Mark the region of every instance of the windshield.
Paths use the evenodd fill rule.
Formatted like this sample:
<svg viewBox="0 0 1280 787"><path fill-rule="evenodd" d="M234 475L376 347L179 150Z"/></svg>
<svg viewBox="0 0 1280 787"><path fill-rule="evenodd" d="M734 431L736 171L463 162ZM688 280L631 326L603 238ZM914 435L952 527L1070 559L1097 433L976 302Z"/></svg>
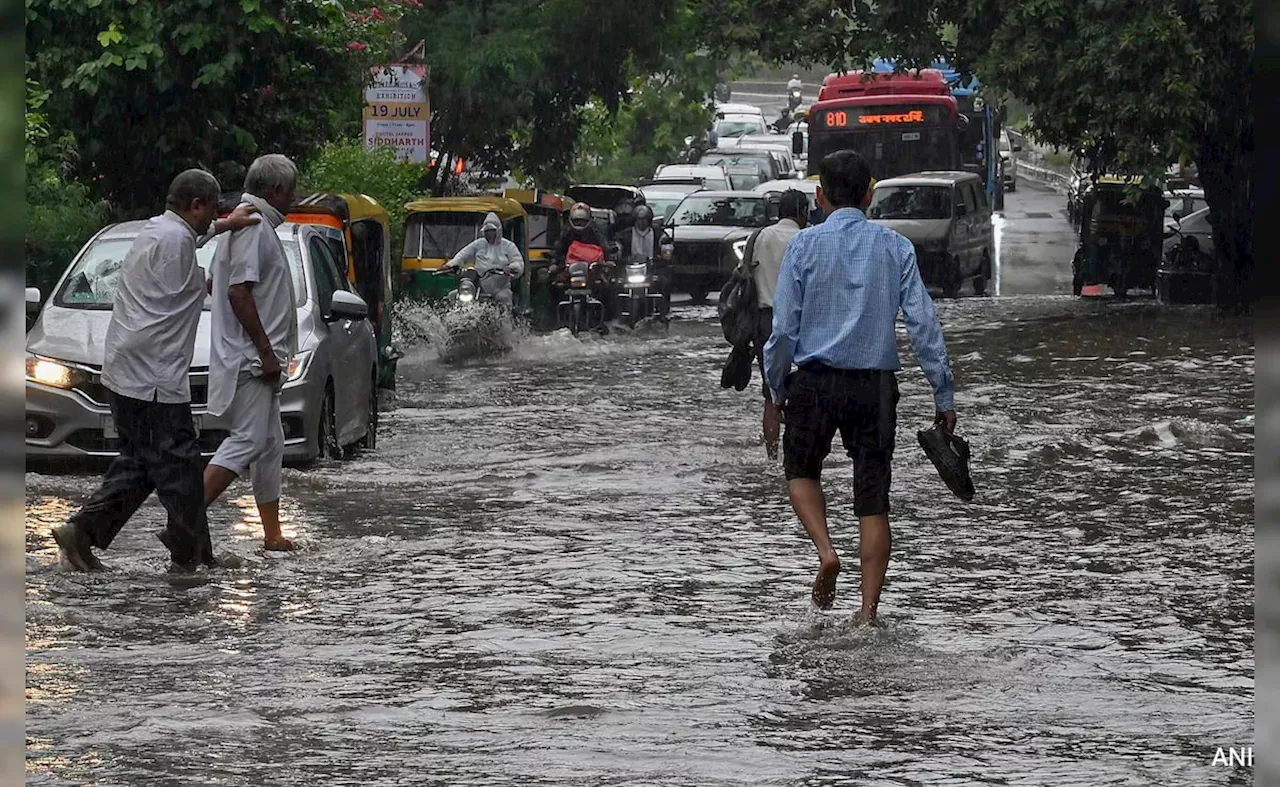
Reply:
<svg viewBox="0 0 1280 787"><path fill-rule="evenodd" d="M950 187L944 186L877 186L873 192L871 203L867 211L867 217L873 219L907 219L920 220L949 219L951 215Z"/></svg>
<svg viewBox="0 0 1280 787"><path fill-rule="evenodd" d="M757 171L735 171L729 173L729 178L732 190L745 191L751 191L757 186L764 182L766 178L764 174Z"/></svg>
<svg viewBox="0 0 1280 787"><path fill-rule="evenodd" d="M55 303L61 307L91 309L111 309L114 304L122 264L134 241L130 236L95 240L77 262L55 297ZM301 306L306 300L306 289L296 243L285 241L284 246L290 264L297 305ZM196 250L196 261L206 276L220 237L216 237ZM207 310L212 304L207 296L202 307Z"/></svg>
<svg viewBox="0 0 1280 787"><path fill-rule="evenodd" d="M870 166L872 177L882 180L921 171L955 171L961 169L961 160L955 132L951 128L923 126L907 131L873 128L862 130L832 131L820 130L809 135L808 174L817 174L819 165L826 155L837 150L850 149L860 153Z"/></svg>
<svg viewBox="0 0 1280 787"><path fill-rule="evenodd" d="M480 229L486 214L475 212L430 212L411 215L406 221L406 233L403 251L403 257L425 259L450 259L464 247L481 236Z"/></svg>
<svg viewBox="0 0 1280 787"><path fill-rule="evenodd" d="M716 123L715 130L720 137L733 138L751 134L763 134L768 132L762 120L745 118L743 119L722 119Z"/></svg>
<svg viewBox="0 0 1280 787"><path fill-rule="evenodd" d="M694 194L686 198L680 203L673 221L673 225L682 226L710 226L761 227L767 225L767 214L764 198L736 197L705 197Z"/></svg>
<svg viewBox="0 0 1280 787"><path fill-rule="evenodd" d="M1165 212L1166 218L1173 218L1189 216L1193 213L1197 212L1207 207L1207 201L1201 198L1177 196L1166 197L1170 203Z"/></svg>
<svg viewBox="0 0 1280 787"><path fill-rule="evenodd" d="M653 211L655 216L661 217L665 220L670 218L683 199L681 196L665 197L647 196L647 203Z"/></svg>

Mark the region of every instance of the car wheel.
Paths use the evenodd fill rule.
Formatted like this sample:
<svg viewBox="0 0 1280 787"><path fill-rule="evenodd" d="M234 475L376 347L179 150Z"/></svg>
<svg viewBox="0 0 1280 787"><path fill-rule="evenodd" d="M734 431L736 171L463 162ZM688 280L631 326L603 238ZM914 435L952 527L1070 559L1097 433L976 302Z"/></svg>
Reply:
<svg viewBox="0 0 1280 787"><path fill-rule="evenodd" d="M944 281L942 285L942 293L945 298L957 298L963 281L961 271L961 264L958 257L953 260L953 267L946 272Z"/></svg>
<svg viewBox="0 0 1280 787"><path fill-rule="evenodd" d="M377 433L379 417L377 374L375 369L367 407L366 420L366 432L359 445L361 449L372 451L377 449Z"/></svg>
<svg viewBox="0 0 1280 787"><path fill-rule="evenodd" d="M332 382L326 386L326 391L322 405L319 420L319 428L317 432L320 458L343 459L343 452L338 440Z"/></svg>
<svg viewBox="0 0 1280 787"><path fill-rule="evenodd" d="M983 260L981 270L974 280L974 291L976 296L983 296L987 295L987 285L992 273L992 268L989 254L984 252Z"/></svg>

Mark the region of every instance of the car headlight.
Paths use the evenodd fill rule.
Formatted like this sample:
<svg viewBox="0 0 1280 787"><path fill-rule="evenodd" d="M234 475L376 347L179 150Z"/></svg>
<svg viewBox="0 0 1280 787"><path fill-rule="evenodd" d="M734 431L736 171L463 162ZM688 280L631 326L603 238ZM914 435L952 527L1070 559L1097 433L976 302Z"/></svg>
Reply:
<svg viewBox="0 0 1280 787"><path fill-rule="evenodd" d="M71 389L84 380L87 376L85 372L55 361L34 356L28 356L26 360L25 375L27 380L40 384L61 389Z"/></svg>
<svg viewBox="0 0 1280 787"><path fill-rule="evenodd" d="M734 242L732 245L733 252L739 262L743 260L745 256L745 249L748 241L744 239Z"/></svg>
<svg viewBox="0 0 1280 787"><path fill-rule="evenodd" d="M290 362L287 371L286 382L293 382L302 378L307 372L312 355L311 351L304 351L296 354Z"/></svg>

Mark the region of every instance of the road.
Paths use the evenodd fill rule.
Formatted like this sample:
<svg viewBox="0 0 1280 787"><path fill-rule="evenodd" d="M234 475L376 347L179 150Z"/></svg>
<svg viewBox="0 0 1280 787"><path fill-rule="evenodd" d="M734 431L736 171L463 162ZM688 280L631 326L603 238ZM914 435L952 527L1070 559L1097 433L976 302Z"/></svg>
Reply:
<svg viewBox="0 0 1280 787"><path fill-rule="evenodd" d="M816 558L787 502L785 475L760 446L760 393L718 387L726 351L714 307L678 306L669 332L578 340L560 335L523 337L511 357L455 369L407 330L426 315L405 306L396 314L407 352L376 452L286 473L281 513L297 553L263 554L250 490L241 482L209 510L214 543L246 560L194 589L164 582L163 509L152 499L102 557L110 570L87 576L61 570L50 534L96 486L93 474L26 475L27 785L210 785L635 785L1053 784L1249 785L1249 775L1212 764L1215 749L1254 740L1253 325L1209 317L1203 309L1075 299L1067 291L1071 245L1059 197L1027 183L1008 199L1000 228L999 295L937 301L956 377L960 432L971 441L977 498L966 505L949 496L912 434L933 419L932 398L905 336L892 505L895 540L879 631L856 627L858 542L849 464L837 447L825 475L835 543L846 561L834 610L816 613L807 602Z"/></svg>

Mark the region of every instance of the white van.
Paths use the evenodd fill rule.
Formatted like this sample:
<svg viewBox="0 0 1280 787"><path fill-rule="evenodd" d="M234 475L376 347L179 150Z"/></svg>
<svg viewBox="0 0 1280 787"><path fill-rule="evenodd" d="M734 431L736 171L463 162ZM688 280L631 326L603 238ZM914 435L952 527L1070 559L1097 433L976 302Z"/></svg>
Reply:
<svg viewBox="0 0 1280 787"><path fill-rule="evenodd" d="M992 210L980 177L970 172L922 172L876 182L867 215L869 220L896 230L913 242L922 279L927 286L940 287L944 297L957 297L963 283L972 279L975 295L985 295L988 281L992 278L995 253Z"/></svg>

